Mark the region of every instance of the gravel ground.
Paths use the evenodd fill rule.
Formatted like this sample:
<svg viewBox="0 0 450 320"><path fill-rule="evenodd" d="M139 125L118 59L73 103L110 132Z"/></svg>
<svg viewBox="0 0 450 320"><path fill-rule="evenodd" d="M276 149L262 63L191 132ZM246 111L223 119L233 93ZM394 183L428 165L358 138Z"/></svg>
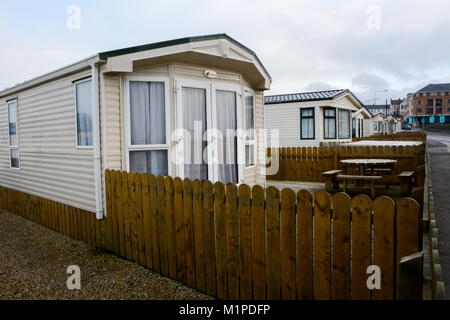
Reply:
<svg viewBox="0 0 450 320"><path fill-rule="evenodd" d="M86 244L52 231L40 225L4 211L0 211L0 299L24 299L28 300L41 299L47 300L52 299L67 299L88 300L95 299L174 300L181 300L186 299L199 300L212 299L211 297L200 292L186 287L178 282L159 275L135 263L130 262L113 255L98 251ZM78 265L81 270L81 290L68 290L66 284L68 276L67 267L71 265Z"/></svg>

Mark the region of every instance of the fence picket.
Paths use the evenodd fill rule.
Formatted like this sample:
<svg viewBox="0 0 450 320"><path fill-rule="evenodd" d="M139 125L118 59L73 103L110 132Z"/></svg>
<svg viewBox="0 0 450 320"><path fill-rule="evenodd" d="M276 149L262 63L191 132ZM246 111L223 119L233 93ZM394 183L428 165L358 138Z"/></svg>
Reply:
<svg viewBox="0 0 450 320"><path fill-rule="evenodd" d="M165 180L166 207L166 219L167 241L168 262L169 266L169 276L174 279L177 279L177 274L176 251L176 237L175 214L174 191L174 185L172 177L166 177Z"/></svg>
<svg viewBox="0 0 450 320"><path fill-rule="evenodd" d="M280 243L281 247L281 296L283 300L296 300L296 279L295 275L296 263L296 226L295 222L296 208L296 196L293 190L289 189L284 189L281 193L280 233L281 235Z"/></svg>
<svg viewBox="0 0 450 320"><path fill-rule="evenodd" d="M265 196L264 189L260 186L254 186L252 190L252 197L251 214L252 224L251 222L252 230L252 266L253 288L253 298L256 300L266 300L266 255L265 222Z"/></svg>
<svg viewBox="0 0 450 320"><path fill-rule="evenodd" d="M184 219L183 196L183 181L178 177L174 179L174 192L175 214L176 243L177 279L183 283L186 283L185 257L184 246Z"/></svg>
<svg viewBox="0 0 450 320"><path fill-rule="evenodd" d="M378 198L374 201L373 230L374 234L373 239L373 264L379 266L381 271L381 288L374 291L372 296L376 300L392 300L395 296L395 291L393 285L395 278L395 258L394 235L395 211L395 204L393 200L388 197L383 196Z"/></svg>
<svg viewBox="0 0 450 320"><path fill-rule="evenodd" d="M332 197L333 203L333 270L332 298L336 300L350 300L350 243L351 235L350 231L351 227L351 199L346 193L337 193Z"/></svg>
<svg viewBox="0 0 450 320"><path fill-rule="evenodd" d="M297 298L303 300L313 300L313 217L313 205L312 201L313 197L309 191L305 190L300 190L297 194L296 230L297 238Z"/></svg>
<svg viewBox="0 0 450 320"><path fill-rule="evenodd" d="M193 183L193 227L195 254L195 264L196 284L196 288L205 292L206 288L206 279L205 260L204 237L204 226L203 203L203 186L201 180L195 180Z"/></svg>
<svg viewBox="0 0 450 320"><path fill-rule="evenodd" d="M371 227L372 201L368 196L360 194L353 198L352 203L352 300L370 300L370 292L366 285L367 275L366 271L371 264Z"/></svg>
<svg viewBox="0 0 450 320"><path fill-rule="evenodd" d="M203 181L203 209L204 231L205 264L205 269L206 292L212 295L216 295L216 270L215 247L215 233L214 212L214 208L213 185L210 181Z"/></svg>
<svg viewBox="0 0 450 320"><path fill-rule="evenodd" d="M280 195L279 190L273 187L269 187L266 191L266 205L267 247L267 299L272 300L279 300L281 293L281 267L280 244Z"/></svg>
<svg viewBox="0 0 450 320"><path fill-rule="evenodd" d="M245 300L252 300L252 245L251 222L251 188L247 185L240 185L238 192L238 207L239 229L239 237L237 241L239 245L240 267L239 271L240 277L240 299Z"/></svg>
<svg viewBox="0 0 450 320"><path fill-rule="evenodd" d="M193 231L193 202L192 183L190 179L185 179L183 182L183 198L184 220L184 245L186 265L186 280L188 285L192 287L196 285L195 274L194 240Z"/></svg>
<svg viewBox="0 0 450 320"><path fill-rule="evenodd" d="M220 299L228 299L228 288L227 265L227 244L226 225L225 202L225 188L223 184L218 181L214 186L214 209L215 231L215 249L216 255L217 289L217 297Z"/></svg>
<svg viewBox="0 0 450 320"><path fill-rule="evenodd" d="M314 266L314 298L318 300L328 300L331 296L331 197L326 191L319 191L314 196L314 230L315 244L314 248L315 252Z"/></svg>

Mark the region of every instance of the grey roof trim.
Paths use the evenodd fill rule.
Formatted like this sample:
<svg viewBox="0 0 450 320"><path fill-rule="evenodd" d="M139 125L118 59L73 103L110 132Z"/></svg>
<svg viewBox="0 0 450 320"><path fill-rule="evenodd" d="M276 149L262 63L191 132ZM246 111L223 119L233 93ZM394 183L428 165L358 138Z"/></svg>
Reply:
<svg viewBox="0 0 450 320"><path fill-rule="evenodd" d="M288 103L310 101L314 101L333 100L342 96L346 94L350 94L360 105L364 107L363 103L348 89L338 89L334 90L327 90L323 91L309 92L290 94L277 95L267 96L264 99L264 104L268 105L273 104Z"/></svg>
<svg viewBox="0 0 450 320"><path fill-rule="evenodd" d="M343 89L337 90L331 90L323 91L309 92L289 94L276 95L268 96L264 97L264 103L268 105L269 104L275 104L286 103L310 101L332 100L341 95L347 93L347 90Z"/></svg>

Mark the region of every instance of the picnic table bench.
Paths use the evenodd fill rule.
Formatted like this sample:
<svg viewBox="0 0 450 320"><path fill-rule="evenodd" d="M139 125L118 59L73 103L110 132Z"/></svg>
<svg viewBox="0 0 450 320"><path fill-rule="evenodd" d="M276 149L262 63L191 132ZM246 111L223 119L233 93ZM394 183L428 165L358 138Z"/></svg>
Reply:
<svg viewBox="0 0 450 320"><path fill-rule="evenodd" d="M325 188L327 192L332 192L334 188L335 189L339 189L339 182L337 179L337 175L341 173L343 171L339 170L329 170L331 171L323 172L322 174L325 180Z"/></svg>
<svg viewBox="0 0 450 320"><path fill-rule="evenodd" d="M400 184L401 195L404 196L408 196L411 194L412 188L412 184L414 175L414 171L402 171L398 176L398 177Z"/></svg>
<svg viewBox="0 0 450 320"><path fill-rule="evenodd" d="M347 183L349 180L364 181L370 181L371 185L370 189L371 191L371 199L375 199L376 194L375 189L375 182L381 181L383 177L381 176L376 176L370 175L372 176L358 175L337 175L337 179L339 180L343 180L343 191L346 192L347 190Z"/></svg>

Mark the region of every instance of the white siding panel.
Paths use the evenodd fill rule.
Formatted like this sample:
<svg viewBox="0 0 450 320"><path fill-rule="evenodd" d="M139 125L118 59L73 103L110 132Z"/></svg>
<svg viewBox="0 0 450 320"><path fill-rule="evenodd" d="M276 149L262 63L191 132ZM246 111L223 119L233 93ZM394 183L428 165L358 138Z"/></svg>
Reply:
<svg viewBox="0 0 450 320"><path fill-rule="evenodd" d="M92 149L78 149L76 137L75 85L73 81L89 76L91 70L86 70L19 93L17 97L18 105L18 130L19 134L20 170L10 169L10 164L8 142L8 124L7 105L4 99L0 101L0 185L86 210L95 212L94 172L93 153Z"/></svg>

